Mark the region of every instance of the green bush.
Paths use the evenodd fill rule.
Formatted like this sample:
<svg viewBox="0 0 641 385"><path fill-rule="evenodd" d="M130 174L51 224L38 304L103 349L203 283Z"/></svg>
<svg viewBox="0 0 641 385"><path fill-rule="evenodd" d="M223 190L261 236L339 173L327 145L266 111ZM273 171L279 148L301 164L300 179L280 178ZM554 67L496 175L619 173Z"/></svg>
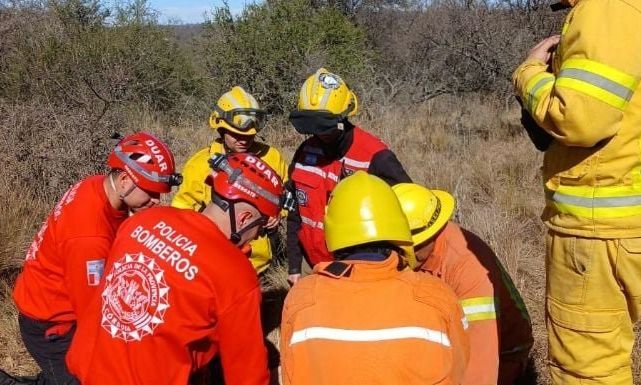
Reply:
<svg viewBox="0 0 641 385"><path fill-rule="evenodd" d="M240 16L234 18L227 5L214 11L211 19L206 23L199 47L199 52L209 76L209 96L212 103L224 92L237 83L252 92L271 113L282 113L294 106L300 86L306 77L322 65L341 75L351 83L357 83L367 70L371 57L363 31L352 23L344 14L334 7L312 7L310 0L278 0L247 6Z"/></svg>
<svg viewBox="0 0 641 385"><path fill-rule="evenodd" d="M55 0L43 5L35 5L29 2L17 2L10 6L0 6L0 24L10 25L0 49L0 97L6 101L40 100L55 104L83 108L100 116L115 105L134 104L158 111L168 111L181 107L185 97L200 93L199 85L190 59L175 41L170 33L157 23L155 13L148 8L145 1L139 0L108 10L95 0Z"/></svg>

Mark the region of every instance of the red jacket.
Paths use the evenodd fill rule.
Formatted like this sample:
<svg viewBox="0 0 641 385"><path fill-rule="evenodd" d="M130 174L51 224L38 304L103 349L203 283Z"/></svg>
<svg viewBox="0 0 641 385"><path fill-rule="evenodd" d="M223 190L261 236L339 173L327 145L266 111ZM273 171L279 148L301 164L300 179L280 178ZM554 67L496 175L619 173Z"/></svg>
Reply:
<svg viewBox="0 0 641 385"><path fill-rule="evenodd" d="M533 342L531 322L523 301L509 276L490 247L477 236L450 221L443 231L438 235L433 252L421 268L440 278L452 288L459 299L469 324L468 332L470 339L470 360L462 384L470 385L511 384L525 367L514 367L516 357L522 358L523 365L526 359Z"/></svg>
<svg viewBox="0 0 641 385"><path fill-rule="evenodd" d="M318 146L315 137L303 146L294 162L291 179L295 185L301 224L298 234L299 241L312 265L322 261L330 261L334 259L326 248L323 226L326 205L329 195L340 179L359 170L368 171L372 159L375 154L388 148L385 144L375 136L362 130L358 127L353 127L353 143L342 158L335 160L331 160L324 156L323 150Z"/></svg>
<svg viewBox="0 0 641 385"><path fill-rule="evenodd" d="M74 321L78 313L84 310L98 286L106 258L117 229L126 217L126 213L114 209L110 204L103 186L104 175L96 175L88 178L71 187L62 197L42 226L28 250L23 270L17 279L13 293L14 300L20 312L33 319L49 322L65 322Z"/></svg>
<svg viewBox="0 0 641 385"><path fill-rule="evenodd" d="M216 354L220 353L226 384L268 384L269 377L259 311L261 295L256 274L246 257L224 235L210 219L191 210L168 207L156 207L137 214L123 224L110 251L100 295L94 297L86 313L79 317L77 329L67 357L68 369L85 385L119 384L136 385L186 385L192 373L206 365Z"/></svg>
<svg viewBox="0 0 641 385"><path fill-rule="evenodd" d="M285 301L281 327L281 355L284 385L387 384L410 385L427 384L458 385L466 366L469 348L464 328L462 311L452 290L439 280L428 275L411 271L398 271L399 257L395 254L382 261L357 260L317 264L313 274L303 278L290 290Z"/></svg>

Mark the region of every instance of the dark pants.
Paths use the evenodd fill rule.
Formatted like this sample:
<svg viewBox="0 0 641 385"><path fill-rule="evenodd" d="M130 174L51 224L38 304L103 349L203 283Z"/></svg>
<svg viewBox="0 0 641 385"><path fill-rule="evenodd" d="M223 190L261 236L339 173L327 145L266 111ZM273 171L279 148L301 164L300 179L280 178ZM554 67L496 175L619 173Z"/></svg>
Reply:
<svg viewBox="0 0 641 385"><path fill-rule="evenodd" d="M55 324L34 320L21 314L18 319L21 334L25 347L40 367L42 371L38 376L36 383L38 385L79 385L79 382L68 371L65 362L65 357L71 343L75 330L75 325L65 334L61 335L53 334L45 335L48 329Z"/></svg>

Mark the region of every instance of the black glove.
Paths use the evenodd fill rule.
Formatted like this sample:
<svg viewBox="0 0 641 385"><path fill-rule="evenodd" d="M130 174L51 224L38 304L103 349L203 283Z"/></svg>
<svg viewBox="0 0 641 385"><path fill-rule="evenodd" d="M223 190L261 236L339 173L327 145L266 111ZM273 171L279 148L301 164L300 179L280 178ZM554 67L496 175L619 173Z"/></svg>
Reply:
<svg viewBox="0 0 641 385"><path fill-rule="evenodd" d="M517 97L517 100L521 106L521 117L520 121L522 125L525 129L530 139L538 151L546 151L554 139L553 137L537 124L528 111L524 108L520 98Z"/></svg>

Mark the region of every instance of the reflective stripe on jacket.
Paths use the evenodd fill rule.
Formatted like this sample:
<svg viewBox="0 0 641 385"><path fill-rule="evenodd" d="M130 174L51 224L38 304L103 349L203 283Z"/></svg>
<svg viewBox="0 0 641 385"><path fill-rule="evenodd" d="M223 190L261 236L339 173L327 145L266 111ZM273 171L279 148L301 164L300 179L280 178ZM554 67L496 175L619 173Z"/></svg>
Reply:
<svg viewBox="0 0 641 385"><path fill-rule="evenodd" d="M588 237L641 237L641 92L638 92L641 75L641 35L636 32L641 15L641 9L633 3L620 0L579 0L568 16L562 31L562 38L554 56L552 73L546 72L547 64L537 61L525 61L514 73L514 84L526 107L538 124L556 139L545 153L543 169L547 203L543 218L549 227L562 233Z"/></svg>
<svg viewBox="0 0 641 385"><path fill-rule="evenodd" d="M427 274L398 270L399 256L395 254L383 261L344 261L348 269L340 273L329 267L333 263L320 263L314 269L314 273L295 284L285 300L281 329L281 355L284 384L299 385L370 384L459 384L468 358L468 343L464 328L463 315L454 293L443 283Z"/></svg>
<svg viewBox="0 0 641 385"><path fill-rule="evenodd" d="M337 160L328 160L324 155L322 149L311 140L303 146L294 162L291 178L295 185L301 224L298 234L300 242L312 265L322 261L331 261L333 258L326 248L323 227L323 220L326 206L329 195L340 179L358 170L368 171L373 155L388 148L381 140L357 127L353 127L353 142L349 149L343 157Z"/></svg>
<svg viewBox="0 0 641 385"><path fill-rule="evenodd" d="M183 181L172 201L172 207L201 211L211 200L211 187L204 183L206 177L211 171L208 160L213 153L226 153L222 143L219 138L208 148L202 149L193 155L185 164L182 171ZM256 154L276 171L283 181L287 181L287 164L277 149L255 141L249 152ZM256 271L260 273L268 267L272 257L271 245L267 236L262 236L250 242L251 250L250 260Z"/></svg>
<svg viewBox="0 0 641 385"><path fill-rule="evenodd" d="M499 377L499 362L502 356L509 359L510 355L519 354L527 355L533 343L531 322L521 296L495 254L487 244L474 234L462 228L453 222L449 222L436 239L434 249L421 269L440 278L452 288L459 299L469 326L467 330L470 340L470 361L461 385L483 385L496 384Z"/></svg>

